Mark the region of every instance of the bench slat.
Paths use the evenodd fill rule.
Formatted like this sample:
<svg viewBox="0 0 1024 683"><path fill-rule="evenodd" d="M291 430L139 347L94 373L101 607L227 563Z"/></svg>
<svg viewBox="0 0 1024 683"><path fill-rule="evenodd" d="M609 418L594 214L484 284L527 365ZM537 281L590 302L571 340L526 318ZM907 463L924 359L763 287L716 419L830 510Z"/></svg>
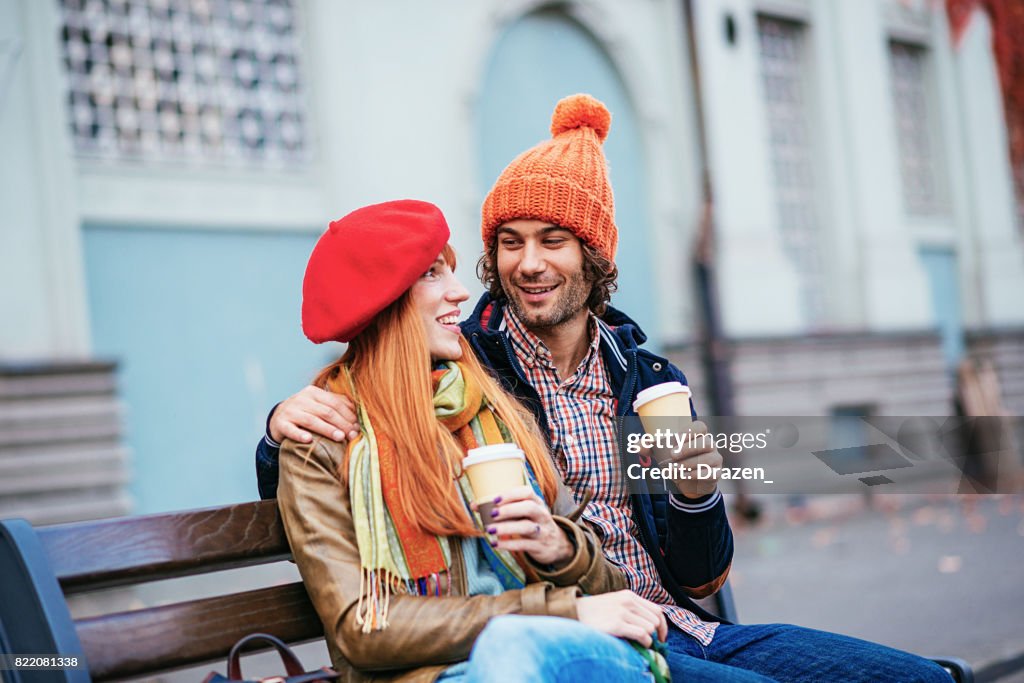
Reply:
<svg viewBox="0 0 1024 683"><path fill-rule="evenodd" d="M283 560L291 556L274 500L201 510L57 525L37 530L55 574L66 594Z"/></svg>
<svg viewBox="0 0 1024 683"><path fill-rule="evenodd" d="M301 582L131 612L125 612L78 620L76 626L94 682L160 672L214 660L211 669L226 670L226 654L239 639L253 632L267 632L289 643L306 642L323 636L322 626ZM305 663L312 668L322 666L325 662Z"/></svg>

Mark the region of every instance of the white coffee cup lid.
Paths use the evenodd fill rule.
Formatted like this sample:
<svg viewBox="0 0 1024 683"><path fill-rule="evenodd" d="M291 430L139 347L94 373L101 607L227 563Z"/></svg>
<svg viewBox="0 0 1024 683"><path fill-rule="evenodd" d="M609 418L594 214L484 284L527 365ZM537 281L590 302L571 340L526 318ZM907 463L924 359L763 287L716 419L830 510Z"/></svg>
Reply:
<svg viewBox="0 0 1024 683"><path fill-rule="evenodd" d="M677 381L658 384L643 390L638 393L633 405L634 411L636 411L645 404L668 395L679 393L684 393L689 397L691 393L690 388Z"/></svg>
<svg viewBox="0 0 1024 683"><path fill-rule="evenodd" d="M467 452L467 456L463 460L463 467L465 468L485 462L514 458L521 460L525 460L525 456L522 450L515 444L509 444L507 443L484 446L472 449Z"/></svg>

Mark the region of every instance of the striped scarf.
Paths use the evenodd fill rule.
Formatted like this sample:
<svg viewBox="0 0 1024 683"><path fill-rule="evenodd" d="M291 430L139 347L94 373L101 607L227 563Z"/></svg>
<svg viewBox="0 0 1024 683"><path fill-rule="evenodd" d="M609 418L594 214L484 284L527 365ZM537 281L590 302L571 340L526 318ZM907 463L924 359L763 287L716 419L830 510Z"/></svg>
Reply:
<svg viewBox="0 0 1024 683"><path fill-rule="evenodd" d="M363 435L350 444L348 473L350 501L360 557L361 575L357 620L365 633L386 628L390 599L393 594L432 595L451 594L451 553L448 539L424 532L398 503L397 472L402 460L389 436L375 432L369 415L361 405L357 412ZM449 362L432 373L435 389L433 404L436 418L450 430L464 451L484 445L513 442L510 433L487 404L480 388L456 362ZM506 590L522 588L528 580L522 565L510 552L493 548L485 537L478 540L483 554ZM473 497L467 477L463 471L456 482L468 514L475 520L480 520L468 505ZM527 477L539 495L539 488L531 470L527 464Z"/></svg>

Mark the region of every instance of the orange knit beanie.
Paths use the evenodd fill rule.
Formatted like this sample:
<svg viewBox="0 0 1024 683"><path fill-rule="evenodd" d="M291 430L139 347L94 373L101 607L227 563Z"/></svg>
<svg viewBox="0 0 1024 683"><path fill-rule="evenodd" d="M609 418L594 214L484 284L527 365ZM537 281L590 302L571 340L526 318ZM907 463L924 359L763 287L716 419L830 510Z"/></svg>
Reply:
<svg viewBox="0 0 1024 683"><path fill-rule="evenodd" d="M498 226L513 219L538 219L566 228L612 261L616 255L618 232L614 218L614 201L602 144L610 129L611 115L602 103L589 95L577 94L562 99L555 107L551 125L552 139L544 141L519 155L503 171L487 196L482 207L482 236L485 248L490 245Z"/></svg>

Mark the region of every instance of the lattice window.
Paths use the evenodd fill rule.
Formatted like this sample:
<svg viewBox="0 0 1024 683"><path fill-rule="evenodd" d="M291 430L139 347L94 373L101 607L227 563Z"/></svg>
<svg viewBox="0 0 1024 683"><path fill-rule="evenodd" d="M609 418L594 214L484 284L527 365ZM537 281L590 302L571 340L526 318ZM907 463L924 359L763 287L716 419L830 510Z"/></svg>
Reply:
<svg viewBox="0 0 1024 683"><path fill-rule="evenodd" d="M297 11L293 0L61 0L63 53L67 72L70 125L78 155L123 161L190 162L268 167L293 167L308 161L308 130L300 65Z"/></svg>
<svg viewBox="0 0 1024 683"><path fill-rule="evenodd" d="M807 93L806 28L800 23L763 16L758 18L761 74L770 138L769 142L783 246L801 276L802 307L807 320L813 325L825 321L824 278L820 229L816 200L814 151L810 126L810 114Z"/></svg>
<svg viewBox="0 0 1024 683"><path fill-rule="evenodd" d="M942 209L936 178L936 161L932 133L932 118L927 76L927 51L919 46L892 40L889 45L891 77L900 159L903 196L906 209L909 213L917 215L934 215Z"/></svg>

